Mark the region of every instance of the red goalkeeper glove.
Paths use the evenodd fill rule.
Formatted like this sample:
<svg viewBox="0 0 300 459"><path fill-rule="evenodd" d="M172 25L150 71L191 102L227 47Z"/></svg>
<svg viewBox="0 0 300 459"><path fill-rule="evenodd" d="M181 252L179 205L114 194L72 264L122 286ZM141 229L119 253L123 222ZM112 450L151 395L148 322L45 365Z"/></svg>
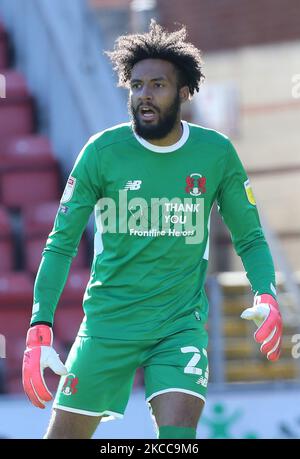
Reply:
<svg viewBox="0 0 300 459"><path fill-rule="evenodd" d="M261 343L260 351L267 356L268 360L273 361L279 360L282 337L282 318L277 301L269 294L264 294L260 295L255 295L253 307L245 309L241 315L242 319L254 320L258 328L254 334L254 338L256 342Z"/></svg>
<svg viewBox="0 0 300 459"><path fill-rule="evenodd" d="M44 325L37 325L30 328L27 333L26 344L26 348L24 353L22 373L23 373L22 378L24 390L29 399L36 407L45 408L45 402L52 400L52 395L45 383L43 375L43 371L46 367L50 367L56 374L61 375L67 374L67 369L60 360L58 355L52 347L53 335L51 327Z"/></svg>

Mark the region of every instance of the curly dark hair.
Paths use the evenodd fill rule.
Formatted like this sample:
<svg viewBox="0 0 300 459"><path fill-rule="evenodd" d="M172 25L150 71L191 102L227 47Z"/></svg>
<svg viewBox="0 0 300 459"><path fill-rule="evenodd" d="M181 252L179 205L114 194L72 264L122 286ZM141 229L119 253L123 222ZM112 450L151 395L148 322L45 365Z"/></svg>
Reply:
<svg viewBox="0 0 300 459"><path fill-rule="evenodd" d="M149 32L142 34L121 35L116 41L114 50L110 52L106 52L113 64L113 68L117 71L119 79L119 86L124 87L129 87L129 83L133 66L138 62L144 59L152 59L154 58L166 60L172 63L178 70L179 87L188 86L190 94L193 95L195 91L199 92L199 86L205 77L202 71L202 60L200 50L190 43L185 41L187 37L186 27L184 26L179 30L172 32L168 32L153 19L150 21Z"/></svg>

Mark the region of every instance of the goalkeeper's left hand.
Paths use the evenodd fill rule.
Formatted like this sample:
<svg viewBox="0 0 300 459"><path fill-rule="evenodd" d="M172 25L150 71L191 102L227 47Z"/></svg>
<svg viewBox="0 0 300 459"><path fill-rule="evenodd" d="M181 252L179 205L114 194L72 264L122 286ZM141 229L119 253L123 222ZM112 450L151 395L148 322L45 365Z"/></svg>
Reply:
<svg viewBox="0 0 300 459"><path fill-rule="evenodd" d="M271 361L277 361L280 355L282 335L282 318L277 301L269 294L263 294L261 295L256 295L254 299L254 303L253 307L245 309L241 315L241 318L249 320L254 320L258 328L254 334L254 338L256 342L261 343L260 351L267 356L267 359Z"/></svg>

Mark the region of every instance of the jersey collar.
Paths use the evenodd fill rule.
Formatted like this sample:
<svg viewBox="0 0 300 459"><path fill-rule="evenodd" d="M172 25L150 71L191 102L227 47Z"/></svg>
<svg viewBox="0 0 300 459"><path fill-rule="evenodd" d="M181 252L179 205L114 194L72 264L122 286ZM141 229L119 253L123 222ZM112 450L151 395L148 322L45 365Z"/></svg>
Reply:
<svg viewBox="0 0 300 459"><path fill-rule="evenodd" d="M136 134L133 129L133 131L134 135L137 141L146 148L154 152L161 153L167 153L172 152L180 148L185 144L189 137L189 126L187 122L185 121L181 121L183 129L182 135L180 139L174 144L169 146L157 146L152 144Z"/></svg>

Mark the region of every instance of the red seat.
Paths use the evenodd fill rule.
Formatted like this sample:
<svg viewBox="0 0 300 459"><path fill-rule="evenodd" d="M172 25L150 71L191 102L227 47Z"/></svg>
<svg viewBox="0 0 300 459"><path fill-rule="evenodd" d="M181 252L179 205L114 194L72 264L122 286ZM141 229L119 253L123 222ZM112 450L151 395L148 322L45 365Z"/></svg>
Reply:
<svg viewBox="0 0 300 459"><path fill-rule="evenodd" d="M2 240L0 236L0 273L5 272L11 271L13 269L14 263L13 248L11 240Z"/></svg>
<svg viewBox="0 0 300 459"><path fill-rule="evenodd" d="M14 136L20 134L25 134L33 131L33 127L32 108L31 99L27 98L29 99L25 102L19 103L11 101L7 101L7 99L1 99L0 112L0 134L1 138L6 139Z"/></svg>
<svg viewBox="0 0 300 459"><path fill-rule="evenodd" d="M10 271L13 267L13 248L12 241L10 224L8 215L4 208L0 206L0 272L6 271Z"/></svg>
<svg viewBox="0 0 300 459"><path fill-rule="evenodd" d="M32 281L26 273L8 273L0 276L0 332L5 338L6 357L5 361L8 378L16 376L21 379L22 358L25 346L27 328L29 328L32 306L32 294L33 288Z"/></svg>
<svg viewBox="0 0 300 459"><path fill-rule="evenodd" d="M0 237L9 237L11 233L11 231L8 214L7 213L4 207L0 206Z"/></svg>
<svg viewBox="0 0 300 459"><path fill-rule="evenodd" d="M1 333L6 337L6 360L9 392L23 392L21 372L23 354L25 346L26 336L30 321L32 308L32 282L24 282L28 276L19 273L18 275L7 276L7 282L5 286L3 285L1 290L1 280L0 283L0 315ZM75 338L84 314L81 306L83 293L89 276L89 270L74 270L73 268L66 285L67 300L60 302L55 314L54 327L54 340L53 345L56 351L60 354L60 358L65 361L71 345ZM52 392L56 388L59 378L49 371L45 371L45 379L48 386ZM74 301L73 306L69 301Z"/></svg>
<svg viewBox="0 0 300 459"><path fill-rule="evenodd" d="M2 200L5 205L12 208L20 208L37 203L58 199L60 192L58 170L58 166L53 154L50 143L46 137L37 135L29 135L6 140L0 155L1 193Z"/></svg>
<svg viewBox="0 0 300 459"><path fill-rule="evenodd" d="M1 193L2 201L8 208L22 208L37 203L58 199L60 193L59 190L59 179L57 171L54 169L47 170L45 169L38 172L36 171L14 171L2 173L1 182Z"/></svg>
<svg viewBox="0 0 300 459"><path fill-rule="evenodd" d="M8 388L9 392L22 392L22 377L21 373L23 353L25 348L26 334L29 327L32 311L32 303L33 281L31 277L26 273L10 273L0 276L0 333L5 336L6 347L6 357L5 361L8 380ZM55 389L59 379L57 376L47 374L47 384L51 390ZM54 346L58 353L63 353L65 348L58 339L54 338Z"/></svg>
<svg viewBox="0 0 300 459"><path fill-rule="evenodd" d="M6 342L6 363L9 377L17 372L15 371L20 371L22 356L24 350L26 335L30 320L32 307L32 300L33 282L27 274L23 273L8 273L0 276L0 332L4 335Z"/></svg>
<svg viewBox="0 0 300 459"><path fill-rule="evenodd" d="M50 141L46 136L35 134L29 134L21 136L15 136L1 143L0 158L0 165L2 169L22 169L26 168L31 170L35 168L39 169L42 166L46 167L54 165L56 163Z"/></svg>
<svg viewBox="0 0 300 459"><path fill-rule="evenodd" d="M0 311L9 309L7 307L18 306L23 307L28 304L32 304L33 281L31 276L25 272L8 272L6 273L2 273L0 277ZM2 331L3 329L3 324L0 317L0 325Z"/></svg>
<svg viewBox="0 0 300 459"><path fill-rule="evenodd" d="M22 307L4 307L0 308L0 313L1 333L5 336L6 346L6 357L5 361L6 365L6 375L8 379L8 392L23 392L22 381L22 366L23 354L25 347L27 331L30 325L32 306L31 302L28 303ZM49 374L45 372L47 380L48 387L52 390L56 388L59 378L49 371ZM60 344L58 340L54 339L54 344L55 350L62 355L65 351L64 346Z"/></svg>
<svg viewBox="0 0 300 459"><path fill-rule="evenodd" d="M1 70L7 67L8 62L7 55L7 36L6 32L2 23L0 21L0 68Z"/></svg>
<svg viewBox="0 0 300 459"><path fill-rule="evenodd" d="M33 116L33 104L32 98L29 93L24 78L19 72L12 70L6 70L1 72L5 80L6 92L6 97L1 99L0 110L0 139L7 139L17 135L27 134L32 132L34 127Z"/></svg>
<svg viewBox="0 0 300 459"><path fill-rule="evenodd" d="M59 201L50 201L52 202L47 202L28 207L23 211L24 232L25 238L28 239L36 237L40 237L42 234L45 238L49 234L52 229L56 215L59 205Z"/></svg>
<svg viewBox="0 0 300 459"><path fill-rule="evenodd" d="M21 102L26 101L30 94L24 76L18 71L12 69L8 69L2 72L6 79L6 84L7 98L5 99L9 99L12 101L17 102Z"/></svg>
<svg viewBox="0 0 300 459"><path fill-rule="evenodd" d="M32 308L32 301L24 302L23 305L6 305L5 303L1 303L0 314L1 332L4 336L6 341L6 357L8 362L12 359L16 359L23 354L25 344L27 331L30 325L30 321Z"/></svg>

